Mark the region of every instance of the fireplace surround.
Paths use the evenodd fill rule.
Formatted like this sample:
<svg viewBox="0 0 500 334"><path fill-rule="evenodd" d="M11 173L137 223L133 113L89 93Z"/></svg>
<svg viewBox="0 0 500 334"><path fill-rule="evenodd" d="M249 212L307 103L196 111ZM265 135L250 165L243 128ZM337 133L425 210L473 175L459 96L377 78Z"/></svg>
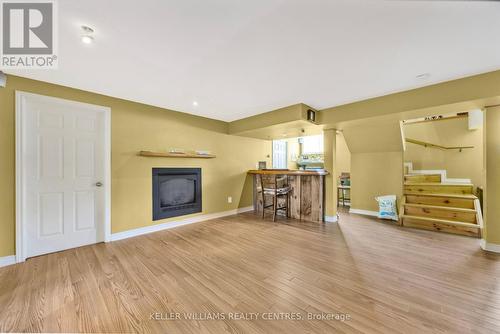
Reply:
<svg viewBox="0 0 500 334"><path fill-rule="evenodd" d="M153 186L152 190L153 202L153 220L157 220L195 213L202 211L202 201L201 168L153 168L152 178Z"/></svg>

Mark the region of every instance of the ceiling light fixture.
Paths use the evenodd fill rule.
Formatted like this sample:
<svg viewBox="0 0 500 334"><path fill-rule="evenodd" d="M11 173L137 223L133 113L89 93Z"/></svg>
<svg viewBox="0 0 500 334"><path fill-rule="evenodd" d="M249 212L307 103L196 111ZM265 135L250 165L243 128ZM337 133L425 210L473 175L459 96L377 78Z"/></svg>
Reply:
<svg viewBox="0 0 500 334"><path fill-rule="evenodd" d="M91 44L94 40L93 34L95 33L94 29L84 25L85 26L81 26L82 32L83 30L83 34L81 37L81 41L86 44Z"/></svg>
<svg viewBox="0 0 500 334"><path fill-rule="evenodd" d="M423 73L418 75L417 74L416 79L423 80L428 79L430 77L430 73Z"/></svg>
<svg viewBox="0 0 500 334"><path fill-rule="evenodd" d="M193 101L192 105L195 107L199 106L198 105L198 102L197 101Z"/></svg>
<svg viewBox="0 0 500 334"><path fill-rule="evenodd" d="M81 41L86 44L91 44L94 40L95 39L91 36L89 36L85 35L81 37Z"/></svg>

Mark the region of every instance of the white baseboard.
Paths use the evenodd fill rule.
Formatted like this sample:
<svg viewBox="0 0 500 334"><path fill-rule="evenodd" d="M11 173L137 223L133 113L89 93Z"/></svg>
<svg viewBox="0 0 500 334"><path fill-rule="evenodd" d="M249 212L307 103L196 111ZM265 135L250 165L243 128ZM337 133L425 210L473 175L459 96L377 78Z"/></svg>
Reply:
<svg viewBox="0 0 500 334"><path fill-rule="evenodd" d="M338 215L334 215L336 216L325 216L324 221L327 223L338 222Z"/></svg>
<svg viewBox="0 0 500 334"><path fill-rule="evenodd" d="M483 250L498 253L500 253L500 244L495 244L486 242L486 240L482 239L481 238L480 245Z"/></svg>
<svg viewBox="0 0 500 334"><path fill-rule="evenodd" d="M151 233L186 225L205 221L246 212L253 210L253 206L248 206L250 207L245 207L222 212L215 213L195 216L179 220L171 221L161 224L154 225L115 233L111 234L110 241L115 241Z"/></svg>
<svg viewBox="0 0 500 334"><path fill-rule="evenodd" d="M0 257L0 267L8 266L16 263L16 259L15 255L11 255L11 256Z"/></svg>
<svg viewBox="0 0 500 334"><path fill-rule="evenodd" d="M377 217L378 217L378 213L377 211L373 211L360 209L350 208L349 213L364 215L372 216Z"/></svg>

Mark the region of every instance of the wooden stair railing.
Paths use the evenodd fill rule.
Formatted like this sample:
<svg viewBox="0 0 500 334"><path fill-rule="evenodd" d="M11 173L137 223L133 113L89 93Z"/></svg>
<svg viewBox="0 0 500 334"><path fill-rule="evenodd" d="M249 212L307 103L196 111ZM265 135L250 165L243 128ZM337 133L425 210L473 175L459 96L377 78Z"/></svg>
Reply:
<svg viewBox="0 0 500 334"><path fill-rule="evenodd" d="M406 143L410 143L426 147L435 148L443 150L451 150L458 149L460 152L464 149L471 149L475 147L473 146L456 146L450 147L439 145L413 139L409 138L405 138Z"/></svg>

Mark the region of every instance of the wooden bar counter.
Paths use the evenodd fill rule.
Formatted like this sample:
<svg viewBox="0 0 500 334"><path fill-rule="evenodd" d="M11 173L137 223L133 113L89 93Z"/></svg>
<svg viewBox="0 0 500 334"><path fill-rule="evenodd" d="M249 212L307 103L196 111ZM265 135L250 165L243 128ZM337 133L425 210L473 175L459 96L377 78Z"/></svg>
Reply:
<svg viewBox="0 0 500 334"><path fill-rule="evenodd" d="M262 201L261 196L257 191L259 184L259 175L280 175L287 176L288 182L291 188L290 199L290 217L296 219L315 222L324 222L324 177L329 174L327 171L297 170L276 170L268 169L266 170L251 170L247 173L253 176L254 200L254 210L257 214L262 212Z"/></svg>

